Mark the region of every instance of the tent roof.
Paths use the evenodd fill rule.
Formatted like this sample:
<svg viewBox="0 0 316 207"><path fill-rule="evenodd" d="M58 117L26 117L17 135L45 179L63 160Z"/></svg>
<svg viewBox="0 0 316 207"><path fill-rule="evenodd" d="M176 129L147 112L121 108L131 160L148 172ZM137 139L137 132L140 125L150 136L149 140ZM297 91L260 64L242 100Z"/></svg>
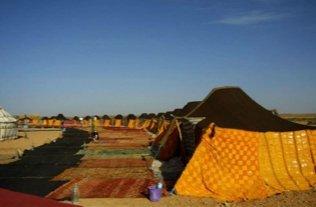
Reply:
<svg viewBox="0 0 316 207"><path fill-rule="evenodd" d="M294 123L281 118L277 116L257 103L252 99L239 87L222 87L213 89L203 101L196 106L197 107L187 114L187 117L207 117L197 125L201 128L207 127L212 122L221 127L242 129L246 130L255 131L291 131L311 128L311 127Z"/></svg>
<svg viewBox="0 0 316 207"><path fill-rule="evenodd" d="M2 108L0 106L0 122L3 123L10 123L18 121L10 114Z"/></svg>

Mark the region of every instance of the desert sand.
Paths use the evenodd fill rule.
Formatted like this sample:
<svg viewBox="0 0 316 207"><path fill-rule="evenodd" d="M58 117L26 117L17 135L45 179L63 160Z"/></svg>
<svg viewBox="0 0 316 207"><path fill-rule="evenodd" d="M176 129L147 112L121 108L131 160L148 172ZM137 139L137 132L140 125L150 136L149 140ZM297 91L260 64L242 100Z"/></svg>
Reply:
<svg viewBox="0 0 316 207"><path fill-rule="evenodd" d="M58 129L51 130L41 129L42 130L37 130L19 131L19 137L16 139L9 140L5 140L0 142L0 164L6 164L15 161L20 158L23 154L25 150L31 150L36 147L38 147L42 145L47 144L61 137L61 131Z"/></svg>

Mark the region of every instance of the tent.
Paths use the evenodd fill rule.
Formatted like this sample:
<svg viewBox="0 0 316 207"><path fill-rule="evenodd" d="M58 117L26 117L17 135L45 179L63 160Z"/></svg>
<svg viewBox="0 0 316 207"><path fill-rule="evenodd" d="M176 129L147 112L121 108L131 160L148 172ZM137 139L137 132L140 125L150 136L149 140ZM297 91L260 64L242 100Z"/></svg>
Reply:
<svg viewBox="0 0 316 207"><path fill-rule="evenodd" d="M130 114L126 117L127 121L127 127L130 128L136 128L137 127L136 123L137 125L136 121L137 117L133 114Z"/></svg>
<svg viewBox="0 0 316 207"><path fill-rule="evenodd" d="M17 120L15 118L2 108L0 106L0 140L11 139L17 138L18 134L17 124Z"/></svg>
<svg viewBox="0 0 316 207"><path fill-rule="evenodd" d="M156 158L160 160L166 161L176 156L183 154L183 150L181 146L181 140L179 132L179 124L177 120L178 119L173 119L166 129L157 136L154 141L152 145L152 150Z"/></svg>
<svg viewBox="0 0 316 207"><path fill-rule="evenodd" d="M230 128L261 132L274 131L279 132L300 130L309 129L313 129L314 127L294 123L281 118L257 103L251 98L239 87L220 87L214 89L185 116L181 121L182 122L181 127L183 142L185 149L187 160L191 157L194 150L198 143L204 128L206 128L210 123L214 123L218 126L226 128Z"/></svg>
<svg viewBox="0 0 316 207"><path fill-rule="evenodd" d="M268 131L289 131L306 129L310 127L285 120L274 114L257 103L251 98L239 87L220 87L212 90L203 101L198 104L193 110L186 115L186 117L207 117L197 125L201 128L205 128L212 122L221 127L232 128L263 132Z"/></svg>
<svg viewBox="0 0 316 207"><path fill-rule="evenodd" d="M119 114L115 116L114 119L114 127L121 127L122 126L122 122L123 116L120 114Z"/></svg>
<svg viewBox="0 0 316 207"><path fill-rule="evenodd" d="M109 127L111 123L111 118L107 115L103 115L102 117L103 123L103 127Z"/></svg>

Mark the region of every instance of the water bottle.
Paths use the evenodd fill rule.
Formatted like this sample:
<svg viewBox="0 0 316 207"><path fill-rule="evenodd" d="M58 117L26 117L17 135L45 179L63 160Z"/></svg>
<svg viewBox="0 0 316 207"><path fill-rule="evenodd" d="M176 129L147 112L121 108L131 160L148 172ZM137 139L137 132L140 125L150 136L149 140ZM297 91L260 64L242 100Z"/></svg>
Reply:
<svg viewBox="0 0 316 207"><path fill-rule="evenodd" d="M163 187L163 183L162 182L158 182L156 188L158 189L162 189Z"/></svg>
<svg viewBox="0 0 316 207"><path fill-rule="evenodd" d="M73 188L72 197L72 203L78 202L79 200L79 188L77 183L76 183Z"/></svg>

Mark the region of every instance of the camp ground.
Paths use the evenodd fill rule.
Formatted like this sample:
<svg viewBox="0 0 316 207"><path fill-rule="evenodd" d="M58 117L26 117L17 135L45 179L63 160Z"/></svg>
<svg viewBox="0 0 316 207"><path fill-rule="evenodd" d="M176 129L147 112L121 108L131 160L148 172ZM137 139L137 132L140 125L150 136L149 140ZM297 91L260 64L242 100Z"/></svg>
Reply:
<svg viewBox="0 0 316 207"><path fill-rule="evenodd" d="M315 163L316 157L316 128L312 125L304 125L288 121L272 111L266 109L254 101L240 87L222 87L213 89L203 100L189 102L181 108L156 114L150 113L120 115L97 115L66 117L61 114L53 117L13 117L2 107L0 115L1 132L0 153L0 206L158 206L273 206L277 204L281 206L314 206L316 195L314 189L316 185ZM150 190L153 185L156 191Z"/></svg>

